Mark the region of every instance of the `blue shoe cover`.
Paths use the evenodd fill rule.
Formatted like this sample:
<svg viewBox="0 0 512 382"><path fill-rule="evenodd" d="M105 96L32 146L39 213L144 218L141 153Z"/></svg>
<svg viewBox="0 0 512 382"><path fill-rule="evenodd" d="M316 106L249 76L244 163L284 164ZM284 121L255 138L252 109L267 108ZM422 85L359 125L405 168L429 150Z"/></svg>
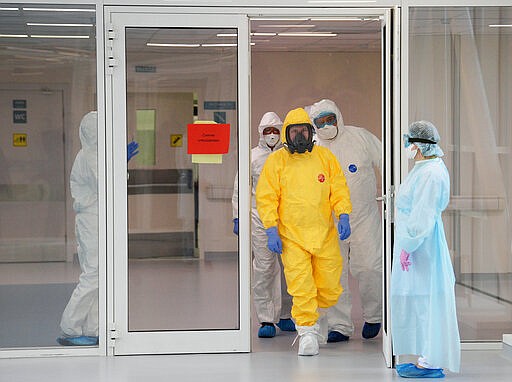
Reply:
<svg viewBox="0 0 512 382"><path fill-rule="evenodd" d="M57 338L57 342L61 345L66 346L91 346L98 345L98 337L92 336L82 336L68 337L65 336Z"/></svg>
<svg viewBox="0 0 512 382"><path fill-rule="evenodd" d="M402 369L413 366L415 365L412 363L404 363L402 364L397 364L395 367L397 371L398 372L400 372Z"/></svg>
<svg viewBox="0 0 512 382"><path fill-rule="evenodd" d="M349 340L349 336L347 336L339 332L335 331L330 331L328 334L327 342L329 343L333 343L347 341Z"/></svg>
<svg viewBox="0 0 512 382"><path fill-rule="evenodd" d="M287 331L292 332L296 331L296 330L294 322L290 319L280 319L277 325L280 329L282 331Z"/></svg>
<svg viewBox="0 0 512 382"><path fill-rule="evenodd" d="M413 364L403 364L401 365L397 365L396 370L400 377L407 378L441 378L446 377L442 369L437 369L419 368Z"/></svg>
<svg viewBox="0 0 512 382"><path fill-rule="evenodd" d="M365 322L362 331L362 337L366 339L370 339L376 337L378 334L381 328L381 323L369 323Z"/></svg>
<svg viewBox="0 0 512 382"><path fill-rule="evenodd" d="M275 336L276 332L275 326L272 324L262 324L258 331L258 337L261 338L271 338Z"/></svg>

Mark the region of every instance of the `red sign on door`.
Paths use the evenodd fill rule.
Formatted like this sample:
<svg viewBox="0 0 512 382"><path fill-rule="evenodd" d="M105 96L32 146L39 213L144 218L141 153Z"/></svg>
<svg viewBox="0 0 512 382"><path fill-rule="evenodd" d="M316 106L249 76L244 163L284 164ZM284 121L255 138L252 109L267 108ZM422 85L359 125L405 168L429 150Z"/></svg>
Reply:
<svg viewBox="0 0 512 382"><path fill-rule="evenodd" d="M188 154L223 154L227 153L229 149L230 133L230 124L187 124L188 136Z"/></svg>

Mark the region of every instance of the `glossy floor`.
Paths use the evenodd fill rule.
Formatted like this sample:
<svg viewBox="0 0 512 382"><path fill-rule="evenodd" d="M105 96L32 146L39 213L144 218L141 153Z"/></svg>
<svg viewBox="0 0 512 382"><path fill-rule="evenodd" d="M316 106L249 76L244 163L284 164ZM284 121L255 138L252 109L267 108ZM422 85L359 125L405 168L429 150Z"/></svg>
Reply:
<svg viewBox="0 0 512 382"><path fill-rule="evenodd" d="M332 345L322 348L319 356L311 357L297 357L295 348L290 347L294 334L279 335L272 339L254 340L254 352L245 354L185 355L161 356L85 357L38 358L32 359L0 359L0 382L129 382L136 381L159 382L182 381L235 382L244 381L265 382L298 381L296 382L366 381L371 382L401 380L393 369L386 368L382 357L380 340L364 341L355 337L347 343ZM462 351L462 369L460 374L447 374L446 380L463 381L509 381L512 374L512 350L506 345L504 350L470 351Z"/></svg>

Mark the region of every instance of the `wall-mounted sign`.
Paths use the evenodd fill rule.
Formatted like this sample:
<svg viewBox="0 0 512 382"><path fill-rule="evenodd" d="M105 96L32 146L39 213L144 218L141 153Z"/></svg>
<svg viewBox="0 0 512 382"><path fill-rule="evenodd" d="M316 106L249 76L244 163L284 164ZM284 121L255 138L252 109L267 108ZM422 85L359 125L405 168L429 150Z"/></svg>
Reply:
<svg viewBox="0 0 512 382"><path fill-rule="evenodd" d="M13 108L16 109L26 109L27 105L27 101L25 100L13 100Z"/></svg>
<svg viewBox="0 0 512 382"><path fill-rule="evenodd" d="M218 111L213 113L214 115L214 120L216 123L220 123L222 124L226 123L226 112L222 111Z"/></svg>
<svg viewBox="0 0 512 382"><path fill-rule="evenodd" d="M173 134L172 136L171 134L170 145L172 147L182 147L183 141L182 137L183 138L182 134Z"/></svg>
<svg viewBox="0 0 512 382"><path fill-rule="evenodd" d="M156 66L148 66L142 65L139 65L135 66L135 72L142 73L156 73Z"/></svg>
<svg viewBox="0 0 512 382"><path fill-rule="evenodd" d="M236 102L234 101L204 101L204 109L207 110L235 110L236 108Z"/></svg>
<svg viewBox="0 0 512 382"><path fill-rule="evenodd" d="M13 146L16 147L23 147L27 146L27 134L19 133L14 133L13 136Z"/></svg>
<svg viewBox="0 0 512 382"><path fill-rule="evenodd" d="M214 124L188 124L187 128L188 136L188 154L223 154L227 153L229 149L230 133L230 124Z"/></svg>
<svg viewBox="0 0 512 382"><path fill-rule="evenodd" d="M25 110L14 110L13 113L13 123L18 124L22 123L23 124L27 123L27 111Z"/></svg>

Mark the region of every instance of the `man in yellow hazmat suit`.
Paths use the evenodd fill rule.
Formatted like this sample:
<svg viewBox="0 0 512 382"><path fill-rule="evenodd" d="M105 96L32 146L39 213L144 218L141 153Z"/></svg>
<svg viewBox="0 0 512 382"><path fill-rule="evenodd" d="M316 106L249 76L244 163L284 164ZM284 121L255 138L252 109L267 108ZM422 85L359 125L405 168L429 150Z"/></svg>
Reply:
<svg viewBox="0 0 512 382"><path fill-rule="evenodd" d="M299 108L290 111L286 116L281 133L281 137L284 147L271 154L266 161L259 179L256 191L257 209L268 237L268 246L271 251L281 254L289 293L293 296L292 316L295 321L299 337L299 355L316 355L319 351L319 343L326 343L319 322L320 316L325 317L324 309L335 305L342 291L339 281L342 269L342 260L339 247L338 236L343 240L350 236L349 214L352 209L349 192L344 175L336 158L329 149L314 145L312 140L313 128L308 115L304 109ZM339 219L337 233L334 225L333 212Z"/></svg>

